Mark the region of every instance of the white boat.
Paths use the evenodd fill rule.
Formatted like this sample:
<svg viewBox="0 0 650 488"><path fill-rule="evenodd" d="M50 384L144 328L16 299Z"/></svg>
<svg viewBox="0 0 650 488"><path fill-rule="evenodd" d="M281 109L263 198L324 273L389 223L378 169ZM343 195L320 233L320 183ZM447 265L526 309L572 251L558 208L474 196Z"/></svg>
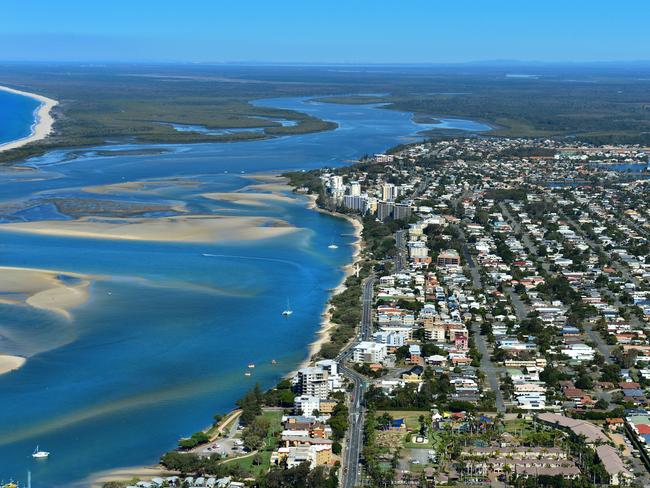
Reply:
<svg viewBox="0 0 650 488"><path fill-rule="evenodd" d="M251 372L248 372L248 371L243 374L248 377L252 376L251 375Z"/></svg>
<svg viewBox="0 0 650 488"><path fill-rule="evenodd" d="M332 243L333 244L331 244L327 247L330 249L338 249L338 246L337 245Z"/></svg>
<svg viewBox="0 0 650 488"><path fill-rule="evenodd" d="M248 368L252 369L255 368L255 364L251 362L251 363L248 364Z"/></svg>
<svg viewBox="0 0 650 488"><path fill-rule="evenodd" d="M43 451L39 450L39 446L37 445L33 453L32 452L32 457L38 459L44 459L49 457L50 453L47 451Z"/></svg>
<svg viewBox="0 0 650 488"><path fill-rule="evenodd" d="M282 313L283 316L287 317L293 314L293 312L290 307L289 302L287 299L287 307Z"/></svg>

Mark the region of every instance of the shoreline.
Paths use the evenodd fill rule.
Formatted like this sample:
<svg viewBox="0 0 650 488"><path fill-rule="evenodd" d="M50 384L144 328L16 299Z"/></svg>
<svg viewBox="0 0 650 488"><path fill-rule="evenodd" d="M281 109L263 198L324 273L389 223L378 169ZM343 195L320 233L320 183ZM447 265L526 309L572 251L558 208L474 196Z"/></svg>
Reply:
<svg viewBox="0 0 650 488"><path fill-rule="evenodd" d="M311 194L307 195L308 201L308 208L315 211L337 218L345 219L353 226L355 241L353 245L353 252L351 262L341 268L344 273L338 285L332 289L321 317L320 327L317 333L317 339L309 345L308 353L308 357L299 364L298 368L308 367L312 361L314 356L319 352L321 347L329 340L330 330L336 326L331 320L331 299L335 296L341 293L346 289L345 282L347 278L354 274L355 266L358 262L363 246L363 241L362 237L363 225L359 220L351 216L345 214L329 211L318 207L316 203L317 197ZM294 370L291 374L295 374Z"/></svg>
<svg viewBox="0 0 650 488"><path fill-rule="evenodd" d="M54 119L51 114L51 110L59 103L58 101L38 94L19 90L4 86L0 86L0 91L6 92L28 97L36 100L40 102L40 106L35 110L34 117L34 121L31 127L31 132L28 136L12 141L0 144L0 152L16 149L28 144L34 142L44 139L50 135L53 129Z"/></svg>
<svg viewBox="0 0 650 488"><path fill-rule="evenodd" d="M288 378L296 374L297 370L311 364L315 355L319 352L322 345L328 341L330 332L335 325L331 320L331 299L346 289L345 282L353 273L363 248L363 241L362 237L363 225L359 220L349 215L333 212L319 208L316 204L317 197L313 195L298 195L297 201L301 200L301 196L305 197L306 208L321 213L337 218L347 220L353 227L353 234L355 238L352 257L349 263L339 268L344 272L337 286L331 289L321 317L320 325L317 331L315 340L308 344L307 357L298 364L296 368L286 374L282 378ZM111 469L91 474L83 483L91 488L102 488L105 482L130 479L134 477L147 478L160 475L165 472L170 473L161 464L145 467L141 466ZM294 195L293 188L288 183L288 179L282 176L281 172L263 172L247 174L245 178L259 183L245 188L268 185L269 193L263 193L260 195L275 195L289 191ZM232 410L226 413L226 417L237 411L239 407L233 406ZM243 189L238 191L245 194Z"/></svg>
<svg viewBox="0 0 650 488"><path fill-rule="evenodd" d="M299 369L309 366L324 344L329 340L330 330L336 326L331 320L331 299L345 290L345 282L354 272L355 266L358 262L363 246L363 241L362 237L363 225L358 219L346 214L325 210L316 205L317 198L314 194L303 195L307 200L306 205L308 209L337 218L347 220L353 227L353 233L355 240L353 244L353 254L349 263L341 267L343 274L337 286L331 289L328 299L321 314L320 326L316 333L316 338L308 346L307 357L297 365L296 369L287 373L283 378L289 378L295 375ZM279 172L265 172L261 173L253 173L246 176L247 178L272 187L276 191L289 191L293 193L295 189L288 184L288 179Z"/></svg>
<svg viewBox="0 0 650 488"><path fill-rule="evenodd" d="M331 299L345 290L345 281L353 274L363 248L363 241L362 237L363 225L358 219L346 214L325 210L316 205L317 198L314 194L303 195L307 200L306 205L308 209L337 218L347 220L353 227L354 238L352 260L347 264L339 268L343 270L343 275L338 285L330 290L328 299L321 314L320 326L316 333L316 338L308 346L307 357L297 365L296 369L287 373L283 378L289 378L295 375L299 369L309 366L320 349L329 339L330 331L336 326L331 321ZM255 181L273 188L272 194L276 191L291 191L293 195L295 189L288 184L288 179L282 175L281 170L277 172L264 172L247 174L246 178Z"/></svg>

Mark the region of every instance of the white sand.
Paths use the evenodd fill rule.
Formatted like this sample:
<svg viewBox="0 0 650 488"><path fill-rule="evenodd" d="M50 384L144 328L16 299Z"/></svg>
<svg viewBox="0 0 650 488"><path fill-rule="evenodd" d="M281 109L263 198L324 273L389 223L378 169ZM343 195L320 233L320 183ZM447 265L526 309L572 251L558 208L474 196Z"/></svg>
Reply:
<svg viewBox="0 0 650 488"><path fill-rule="evenodd" d="M54 120L51 114L51 109L58 104L58 101L36 94L18 90L3 86L0 86L0 91L3 91L25 96L38 100L41 104L37 110L35 123L32 128L32 131L30 135L21 139L2 144L0 144L0 152L18 148L30 143L46 138L52 131Z"/></svg>
<svg viewBox="0 0 650 488"><path fill-rule="evenodd" d="M243 217L199 215L156 218L83 218L71 221L41 221L0 224L0 231L9 231L44 235L89 238L173 242L207 242L242 241L259 240L281 236L299 230L282 220L268 217Z"/></svg>
<svg viewBox="0 0 650 488"><path fill-rule="evenodd" d="M238 192L217 192L200 194L202 197L219 201L226 201L241 205L253 205L257 206L264 205L268 202L278 202L295 203L299 200L277 193L246 193L242 191Z"/></svg>
<svg viewBox="0 0 650 488"><path fill-rule="evenodd" d="M0 375L16 370L23 366L26 361L24 357L0 354Z"/></svg>
<svg viewBox="0 0 650 488"><path fill-rule="evenodd" d="M112 481L129 481L134 478L136 478L147 481L155 477L166 477L180 474L166 469L161 466L152 466L150 467L136 467L120 468L99 472L86 479L80 486L95 488L102 488L105 483Z"/></svg>
<svg viewBox="0 0 650 488"><path fill-rule="evenodd" d="M358 219L347 215L327 211L317 207L315 195L308 195L309 202L308 205L310 209L348 220L353 225L355 239L352 260L349 264L343 267L344 274L338 286L332 290L324 311L321 316L320 328L317 334L317 339L310 344L307 358L300 364L299 368L307 367L312 364L313 359L318 353L323 345L328 342L333 328L336 326L331 320L332 311L330 301L332 297L346 290L345 282L349 276L354 274L356 265L359 261L363 243L362 237L363 225ZM297 371L294 371L285 377L293 376Z"/></svg>

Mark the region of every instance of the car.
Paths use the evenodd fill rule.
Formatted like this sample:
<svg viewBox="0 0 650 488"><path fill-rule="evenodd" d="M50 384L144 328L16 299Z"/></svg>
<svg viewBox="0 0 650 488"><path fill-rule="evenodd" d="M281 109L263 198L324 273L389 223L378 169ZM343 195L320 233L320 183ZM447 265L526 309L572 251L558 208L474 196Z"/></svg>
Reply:
<svg viewBox="0 0 650 488"><path fill-rule="evenodd" d="M420 464L420 461L416 459L414 460L412 460L411 463L414 464Z"/></svg>

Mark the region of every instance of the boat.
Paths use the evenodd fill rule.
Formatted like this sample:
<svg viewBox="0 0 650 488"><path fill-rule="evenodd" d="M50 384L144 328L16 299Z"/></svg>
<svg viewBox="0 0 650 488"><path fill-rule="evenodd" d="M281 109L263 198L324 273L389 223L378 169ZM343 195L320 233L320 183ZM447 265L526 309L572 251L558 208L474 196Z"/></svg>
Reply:
<svg viewBox="0 0 650 488"><path fill-rule="evenodd" d="M32 457L38 459L44 459L49 457L50 453L47 451L43 451L39 450L39 446L37 445L33 453L32 452Z"/></svg>
<svg viewBox="0 0 650 488"><path fill-rule="evenodd" d="M274 358L271 362L271 364L275 365L276 363L277 365L277 362Z"/></svg>
<svg viewBox="0 0 650 488"><path fill-rule="evenodd" d="M290 307L289 300L287 300L287 307L282 313L283 316L287 317L293 314L293 312Z"/></svg>
<svg viewBox="0 0 650 488"><path fill-rule="evenodd" d="M247 371L243 374L246 376L249 377L253 374L251 372Z"/></svg>
<svg viewBox="0 0 650 488"><path fill-rule="evenodd" d="M248 368L253 369L251 368L255 368L255 364L251 362L251 363L248 364Z"/></svg>
<svg viewBox="0 0 650 488"><path fill-rule="evenodd" d="M338 246L335 244L333 243L329 245L328 248L331 249L338 249Z"/></svg>

